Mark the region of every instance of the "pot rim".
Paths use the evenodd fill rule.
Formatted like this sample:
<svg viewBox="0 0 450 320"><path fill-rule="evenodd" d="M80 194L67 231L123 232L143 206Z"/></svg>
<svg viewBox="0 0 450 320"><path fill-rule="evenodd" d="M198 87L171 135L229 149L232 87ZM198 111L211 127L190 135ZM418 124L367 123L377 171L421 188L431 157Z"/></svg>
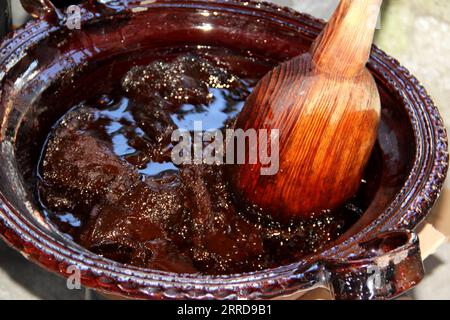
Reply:
<svg viewBox="0 0 450 320"><path fill-rule="evenodd" d="M345 259L353 246L361 240L389 230L406 229L411 230L423 220L440 194L448 168L448 143L445 127L437 109L427 92L415 77L396 60L374 46L369 67L376 77L384 79L390 92L403 101L413 128L416 147L415 162L403 187L389 207L374 221L356 234L317 255L298 262L272 269L249 273L217 276L203 275L184 275L129 266L100 257L75 244L68 246L50 236L14 209L0 192L0 235L10 244L31 260L61 275L68 276L67 267L75 264L82 272L82 282L87 286L94 286L102 291L140 298L193 298L197 299L220 298L266 298L305 290L320 283L322 261L331 256L337 259ZM172 1L166 0L145 4L135 0L123 0L119 2L124 8L120 8L113 14L117 17L125 13L125 8L147 7L197 9L206 9L224 12L236 12L272 19L296 29L312 39L317 36L324 25L323 20L272 4L251 0L245 5L238 0L198 0L188 1L178 0ZM0 81L4 80L7 73L22 56L28 48L61 28L43 21L36 20L30 22L7 37L0 46L0 63L3 67L0 71ZM83 9L82 23L96 23L111 17L97 15ZM400 84L410 90L404 91Z"/></svg>

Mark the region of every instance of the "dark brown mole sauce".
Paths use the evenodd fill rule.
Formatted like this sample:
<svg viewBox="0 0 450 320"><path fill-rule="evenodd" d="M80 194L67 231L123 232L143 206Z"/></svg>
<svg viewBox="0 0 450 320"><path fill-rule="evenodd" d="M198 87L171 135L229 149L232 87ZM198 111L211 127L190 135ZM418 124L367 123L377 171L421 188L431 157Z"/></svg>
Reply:
<svg viewBox="0 0 450 320"><path fill-rule="evenodd" d="M193 131L194 120L202 120L203 130L225 128L231 125L257 81L278 63L247 52L243 54L219 48L193 47L182 51L169 49L154 53L153 63L134 67L125 74L120 83L114 83L110 92L98 92L97 98L74 105L54 127L44 148L38 170L38 187L39 199L49 219L63 233L91 251L120 262L137 266L181 273L226 274L254 271L294 262L321 249L344 232L359 218L366 208L370 183L363 182L360 192L344 206L334 211L323 212L306 221L274 222L260 209L237 200L228 186L225 165L174 165L171 160L171 135L173 130L179 128Z"/></svg>

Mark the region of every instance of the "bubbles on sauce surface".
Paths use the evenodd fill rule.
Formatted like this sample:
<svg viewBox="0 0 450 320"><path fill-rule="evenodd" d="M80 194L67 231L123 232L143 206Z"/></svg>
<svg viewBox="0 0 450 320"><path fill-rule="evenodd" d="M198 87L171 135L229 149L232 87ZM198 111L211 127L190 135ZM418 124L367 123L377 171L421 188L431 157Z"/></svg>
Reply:
<svg viewBox="0 0 450 320"><path fill-rule="evenodd" d="M55 126L48 139L39 168L40 178L38 182L39 197L52 222L77 242L95 252L116 261L154 269L184 273L224 274L255 271L296 261L322 248L341 234L362 214L364 208L357 197L340 209L318 215L313 220L282 223L271 220L259 209L237 200L229 187L224 166L191 165L177 166L171 162L171 133L178 128L193 131L193 121L203 121L203 129L224 129L236 117L259 78L272 68L274 63L258 57L252 58L220 49L203 48L157 60L146 65L133 67L125 73L117 90L99 93L96 99L77 103Z"/></svg>

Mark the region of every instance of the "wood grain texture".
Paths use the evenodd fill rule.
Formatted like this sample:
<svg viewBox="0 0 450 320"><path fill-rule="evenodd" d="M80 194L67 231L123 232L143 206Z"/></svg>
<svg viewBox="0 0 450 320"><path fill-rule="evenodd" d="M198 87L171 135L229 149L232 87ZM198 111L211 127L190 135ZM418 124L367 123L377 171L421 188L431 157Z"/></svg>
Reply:
<svg viewBox="0 0 450 320"><path fill-rule="evenodd" d="M245 106L236 123L236 128L249 129L280 129L280 172L272 176L260 175L261 164L234 166L232 180L234 185L244 198L266 209L276 218L308 217L312 214L337 207L354 195L360 184L363 172L375 144L380 115L380 98L376 84L366 65L370 52L376 21L373 17L373 6L380 8L382 0L343 0L326 28L312 46L311 52L282 64L263 78L248 99Z"/></svg>

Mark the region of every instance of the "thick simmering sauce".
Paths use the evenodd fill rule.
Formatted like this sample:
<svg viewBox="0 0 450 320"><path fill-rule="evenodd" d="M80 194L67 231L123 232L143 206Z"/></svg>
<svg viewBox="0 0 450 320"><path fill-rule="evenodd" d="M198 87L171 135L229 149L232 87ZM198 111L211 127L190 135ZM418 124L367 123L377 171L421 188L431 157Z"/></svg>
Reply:
<svg viewBox="0 0 450 320"><path fill-rule="evenodd" d="M258 80L277 63L247 53L241 54L218 49L200 47L189 49L183 52L168 50L164 54L158 53L150 64L134 67L124 75L121 82L113 85L111 92L98 92L97 98L72 106L70 110L54 127L47 140L39 166L38 188L40 201L50 219L63 233L91 251L120 262L137 266L181 273L225 274L260 270L296 261L322 248L342 234L365 211L365 182L359 194L338 210L322 212L307 221L275 222L260 209L236 198L228 184L227 165L175 165L171 158L173 130L180 128L193 132L194 121L201 120L205 130L231 127L245 100Z"/></svg>

